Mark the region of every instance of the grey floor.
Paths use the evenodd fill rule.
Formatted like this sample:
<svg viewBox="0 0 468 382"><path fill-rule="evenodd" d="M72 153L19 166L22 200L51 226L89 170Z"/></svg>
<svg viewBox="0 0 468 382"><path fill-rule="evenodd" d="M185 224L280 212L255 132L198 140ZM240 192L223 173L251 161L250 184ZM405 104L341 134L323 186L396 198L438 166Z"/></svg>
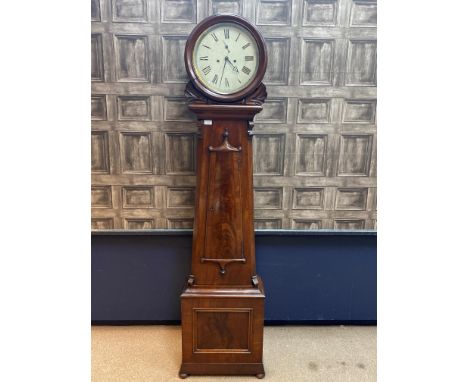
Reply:
<svg viewBox="0 0 468 382"><path fill-rule="evenodd" d="M262 381L295 382L305 381L316 382L365 382L376 381L376 327L338 326L271 326L265 328L264 349L264 363L266 376ZM143 381L160 382L183 381L177 377L181 359L181 332L179 326L93 326L92 331L92 382L116 382ZM184 381L212 381L260 381L253 377L212 377L192 376Z"/></svg>

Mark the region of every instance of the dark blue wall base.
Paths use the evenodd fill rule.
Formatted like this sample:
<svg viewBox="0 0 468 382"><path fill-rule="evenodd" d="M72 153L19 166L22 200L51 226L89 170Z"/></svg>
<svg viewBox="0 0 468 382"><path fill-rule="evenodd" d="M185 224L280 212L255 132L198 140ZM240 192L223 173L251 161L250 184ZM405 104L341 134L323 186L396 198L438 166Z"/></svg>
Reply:
<svg viewBox="0 0 468 382"><path fill-rule="evenodd" d="M312 325L315 326L334 326L338 325L367 326L377 326L377 320L363 320L337 321L333 320L329 321L322 320L318 321L314 320L305 320L297 321L291 320L287 321L269 320L264 320L264 326L277 326L292 325L299 326L303 325L308 326ZM91 322L92 325L97 326L124 326L147 325L181 325L181 320L157 321L138 321L132 320L128 321L100 320L96 320Z"/></svg>
<svg viewBox="0 0 468 382"><path fill-rule="evenodd" d="M376 235L372 232L357 233L273 231L256 233L257 272L264 280L266 295L265 318L266 324L376 324ZM172 232L92 234L92 322L96 324L119 324L180 323L180 302L179 297L190 269L192 231Z"/></svg>

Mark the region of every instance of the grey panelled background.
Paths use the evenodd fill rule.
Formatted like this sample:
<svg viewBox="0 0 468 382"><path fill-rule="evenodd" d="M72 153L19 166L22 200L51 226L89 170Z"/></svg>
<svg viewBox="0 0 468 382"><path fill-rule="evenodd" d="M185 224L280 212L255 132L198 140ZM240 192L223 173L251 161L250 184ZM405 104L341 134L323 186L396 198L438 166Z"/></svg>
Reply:
<svg viewBox="0 0 468 382"><path fill-rule="evenodd" d="M255 225L260 229L376 229L376 2L359 0L103 0L93 0L92 5L91 65L92 89L92 229L111 229L191 228L193 223L196 129L193 116L187 111L183 93L187 79L183 58L186 38L197 22L214 13L230 13L239 14L255 23L267 41L269 63L265 81L269 95L263 111L256 119L254 142Z"/></svg>

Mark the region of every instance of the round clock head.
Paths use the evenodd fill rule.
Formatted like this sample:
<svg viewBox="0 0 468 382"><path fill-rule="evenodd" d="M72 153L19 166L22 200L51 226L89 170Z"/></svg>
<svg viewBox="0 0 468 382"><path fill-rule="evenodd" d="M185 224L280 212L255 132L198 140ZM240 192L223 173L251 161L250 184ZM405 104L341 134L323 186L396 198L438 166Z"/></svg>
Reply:
<svg viewBox="0 0 468 382"><path fill-rule="evenodd" d="M253 26L245 20L236 16L222 15L220 16L211 16L203 21L194 29L187 42L185 54L186 67L189 75L197 88L211 98L222 101L233 101L244 97L254 90L260 84L266 69L266 52L264 40Z"/></svg>

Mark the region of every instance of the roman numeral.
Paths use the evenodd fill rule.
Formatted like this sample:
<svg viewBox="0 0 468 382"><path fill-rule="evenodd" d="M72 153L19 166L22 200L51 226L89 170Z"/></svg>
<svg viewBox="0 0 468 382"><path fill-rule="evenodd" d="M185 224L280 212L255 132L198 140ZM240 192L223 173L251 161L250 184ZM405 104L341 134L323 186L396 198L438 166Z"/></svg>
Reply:
<svg viewBox="0 0 468 382"><path fill-rule="evenodd" d="M225 78L225 86L228 87L229 87L229 82L227 78Z"/></svg>
<svg viewBox="0 0 468 382"><path fill-rule="evenodd" d="M208 66L202 69L202 70L205 75L209 74L210 70L211 72L211 67L209 64Z"/></svg>
<svg viewBox="0 0 468 382"><path fill-rule="evenodd" d="M249 43L245 44L243 47L242 45L242 49L246 49L247 47L251 45L251 43Z"/></svg>
<svg viewBox="0 0 468 382"><path fill-rule="evenodd" d="M218 75L217 74L213 77L212 82L213 84L217 84L218 79Z"/></svg>
<svg viewBox="0 0 468 382"><path fill-rule="evenodd" d="M203 46L209 49L212 49L210 47L204 44L202 44Z"/></svg>
<svg viewBox="0 0 468 382"><path fill-rule="evenodd" d="M242 71L243 72L247 75L249 75L251 71L250 69L245 66L243 66Z"/></svg>
<svg viewBox="0 0 468 382"><path fill-rule="evenodd" d="M206 60L208 60L208 56L204 56L199 58L201 59L200 60L208 61Z"/></svg>
<svg viewBox="0 0 468 382"><path fill-rule="evenodd" d="M237 42L240 36L240 33L239 33L235 41Z"/></svg>
<svg viewBox="0 0 468 382"><path fill-rule="evenodd" d="M215 33L213 33L215 32L211 33L211 35L216 42L218 41L218 39Z"/></svg>
<svg viewBox="0 0 468 382"><path fill-rule="evenodd" d="M225 39L229 39L229 29L224 29L224 33Z"/></svg>
<svg viewBox="0 0 468 382"><path fill-rule="evenodd" d="M253 61L253 56L245 56L245 61Z"/></svg>

